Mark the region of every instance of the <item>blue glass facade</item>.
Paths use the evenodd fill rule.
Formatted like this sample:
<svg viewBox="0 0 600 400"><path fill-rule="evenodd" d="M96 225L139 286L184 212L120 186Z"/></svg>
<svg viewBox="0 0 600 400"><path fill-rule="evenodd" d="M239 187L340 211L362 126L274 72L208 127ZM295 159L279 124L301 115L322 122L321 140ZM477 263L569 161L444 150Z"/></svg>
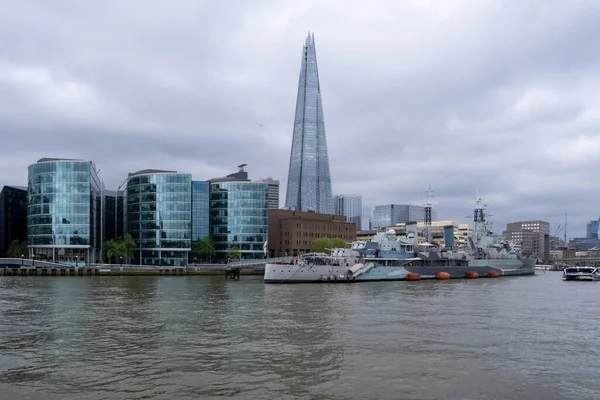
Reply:
<svg viewBox="0 0 600 400"><path fill-rule="evenodd" d="M192 243L199 241L209 235L209 198L210 186L209 182L203 181L192 181Z"/></svg>
<svg viewBox="0 0 600 400"><path fill-rule="evenodd" d="M134 262L145 265L180 266L187 265L188 254L191 249L192 221L192 190L191 175L172 172L155 171L147 172L142 171L130 175L127 181L124 199L125 228L135 241L137 246Z"/></svg>
<svg viewBox="0 0 600 400"><path fill-rule="evenodd" d="M28 214L27 221L30 255L40 259L81 266L98 260L101 237L100 233L101 217L101 183L98 177L95 166L92 162L80 160L42 159L28 167Z"/></svg>
<svg viewBox="0 0 600 400"><path fill-rule="evenodd" d="M286 199L286 208L301 211L313 210L318 213L333 214L334 210L326 137L314 39L314 35L309 34L304 47L303 51L296 106L288 179Z"/></svg>
<svg viewBox="0 0 600 400"><path fill-rule="evenodd" d="M217 258L223 260L227 258L226 253L231 247L238 246L241 250L241 255L243 259L254 258L264 258L263 245L267 238L268 219L267 215L268 205L268 184L256 182L232 182L210 182L210 232L214 242Z"/></svg>

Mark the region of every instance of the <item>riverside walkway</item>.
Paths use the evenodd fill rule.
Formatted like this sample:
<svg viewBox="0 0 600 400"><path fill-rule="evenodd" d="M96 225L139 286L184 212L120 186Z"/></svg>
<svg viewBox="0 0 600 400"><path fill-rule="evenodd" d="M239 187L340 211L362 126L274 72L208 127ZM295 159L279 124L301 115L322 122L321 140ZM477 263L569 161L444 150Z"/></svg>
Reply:
<svg viewBox="0 0 600 400"><path fill-rule="evenodd" d="M236 271L237 276L242 275L263 275L265 264L272 263L292 262L292 257L275 258L252 260L241 260L230 262L226 264L189 264L185 266L159 266L122 264L93 264L82 266L75 266L64 264L20 258L0 258L0 275L5 276L79 276L102 275L188 275L227 275L228 271Z"/></svg>

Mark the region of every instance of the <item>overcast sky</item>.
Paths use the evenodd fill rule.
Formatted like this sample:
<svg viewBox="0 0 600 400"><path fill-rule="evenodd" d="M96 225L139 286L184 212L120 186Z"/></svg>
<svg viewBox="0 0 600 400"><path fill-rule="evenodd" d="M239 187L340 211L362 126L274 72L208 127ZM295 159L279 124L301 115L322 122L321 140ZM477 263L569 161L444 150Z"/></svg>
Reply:
<svg viewBox="0 0 600 400"><path fill-rule="evenodd" d="M494 214L494 231L501 232L509 221L538 218L558 225L569 213L569 237L585 235L585 223L600 216L600 75L600 1L545 1L533 0L497 1L348 1L305 0L301 1L158 1L0 0L0 184L26 185L27 166L43 156L94 159L108 188L117 189L128 173L145 168L175 169L203 180L233 172L238 164L247 163L251 179L271 176L281 181L281 205L284 201L302 46L308 31L314 30L334 193L362 193L366 212L375 204L419 202L430 183L435 192L441 219L468 220L477 188Z"/></svg>

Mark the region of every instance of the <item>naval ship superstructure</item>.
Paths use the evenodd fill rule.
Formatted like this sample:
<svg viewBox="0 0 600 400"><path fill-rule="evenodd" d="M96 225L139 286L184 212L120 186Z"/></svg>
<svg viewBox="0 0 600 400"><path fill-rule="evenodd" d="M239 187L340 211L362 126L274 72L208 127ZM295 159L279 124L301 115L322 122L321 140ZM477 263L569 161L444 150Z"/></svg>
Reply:
<svg viewBox="0 0 600 400"><path fill-rule="evenodd" d="M391 247L383 246L384 251L368 251L376 247L364 242L354 242L350 249L332 249L330 254L308 254L291 264L267 264L265 268L264 283L339 282L383 281L409 280L415 277L419 279L436 279L442 273L448 278L487 277L522 275L534 275L536 257L523 257L519 247L506 240L499 240L492 235L486 217L486 208L481 199L477 196L473 219L474 227L473 232L468 238L468 246L458 249L437 248L428 243L418 244L418 232L415 224L407 224L407 232L406 239L397 242L392 236L392 230L385 232L385 239L380 235L377 249L381 248L381 243L398 243L405 247ZM382 255L392 255L392 257L379 257Z"/></svg>

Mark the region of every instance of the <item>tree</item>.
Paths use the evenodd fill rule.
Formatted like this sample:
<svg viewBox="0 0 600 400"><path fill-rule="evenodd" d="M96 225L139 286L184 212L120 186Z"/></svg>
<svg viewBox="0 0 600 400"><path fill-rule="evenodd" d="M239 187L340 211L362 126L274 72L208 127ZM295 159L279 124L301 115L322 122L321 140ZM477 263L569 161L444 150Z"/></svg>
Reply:
<svg viewBox="0 0 600 400"><path fill-rule="evenodd" d="M108 259L109 263L112 261L116 262L118 260L122 257L126 257L126 251L124 242L120 239L116 240L110 239L112 240L107 241L104 246L107 259Z"/></svg>
<svg viewBox="0 0 600 400"><path fill-rule="evenodd" d="M105 258L106 257L109 263L113 260L115 264L122 259L120 258L124 258L126 263L130 262L130 261L135 255L136 244L131 235L126 233L125 239L118 238L115 240L112 239L104 243Z"/></svg>
<svg viewBox="0 0 600 400"><path fill-rule="evenodd" d="M127 232L123 241L123 245L126 259L129 264L130 260L135 256L136 243L133 239L131 235Z"/></svg>
<svg viewBox="0 0 600 400"><path fill-rule="evenodd" d="M350 245L340 238L336 238L332 239L332 244L333 248L349 248L350 246Z"/></svg>
<svg viewBox="0 0 600 400"><path fill-rule="evenodd" d="M312 252L321 253L329 253L330 249L334 248L333 247L333 244L331 239L326 237L320 237L322 238L317 238L312 241L311 246L311 250Z"/></svg>
<svg viewBox="0 0 600 400"><path fill-rule="evenodd" d="M240 249L237 245L232 247L227 251L227 258L232 260L241 259L241 253Z"/></svg>
<svg viewBox="0 0 600 400"><path fill-rule="evenodd" d="M196 256L202 259L208 259L209 263L211 262L211 258L216 255L214 244L212 237L208 236L202 239L195 244L194 248L194 252Z"/></svg>
<svg viewBox="0 0 600 400"><path fill-rule="evenodd" d="M20 242L17 240L13 240L10 244L8 249L7 252L7 257L10 258L21 258L21 256L28 257L28 254L27 241Z"/></svg>

